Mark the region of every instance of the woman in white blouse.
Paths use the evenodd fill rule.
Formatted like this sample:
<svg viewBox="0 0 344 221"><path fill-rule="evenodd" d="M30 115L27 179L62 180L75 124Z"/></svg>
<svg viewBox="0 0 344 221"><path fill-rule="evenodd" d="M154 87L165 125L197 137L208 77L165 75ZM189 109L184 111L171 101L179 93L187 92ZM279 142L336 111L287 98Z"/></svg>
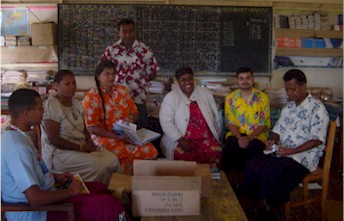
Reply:
<svg viewBox="0 0 344 221"><path fill-rule="evenodd" d="M193 72L192 68L188 67L181 67L176 70L175 76L178 82L178 87L167 94L162 102L159 114L159 118L162 129L164 133L161 142L161 147L167 159L196 161L199 163L214 163L220 168L222 156L222 148L219 140L219 136L221 131L220 125L220 121L216 104L212 94L208 89L194 85Z"/></svg>

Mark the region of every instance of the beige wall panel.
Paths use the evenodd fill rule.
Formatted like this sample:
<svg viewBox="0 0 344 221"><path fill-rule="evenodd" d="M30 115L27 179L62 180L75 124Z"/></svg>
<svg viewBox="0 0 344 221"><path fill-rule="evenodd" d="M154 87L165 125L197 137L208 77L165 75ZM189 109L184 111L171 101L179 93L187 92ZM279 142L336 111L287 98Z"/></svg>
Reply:
<svg viewBox="0 0 344 221"><path fill-rule="evenodd" d="M343 96L343 69L339 68L338 69L326 68L297 68L304 72L307 78L307 87L328 87L332 88L333 95L338 96ZM279 88L284 87L283 77L285 73L290 69L292 69L292 67L288 68L282 68L276 69L272 71L271 88Z"/></svg>

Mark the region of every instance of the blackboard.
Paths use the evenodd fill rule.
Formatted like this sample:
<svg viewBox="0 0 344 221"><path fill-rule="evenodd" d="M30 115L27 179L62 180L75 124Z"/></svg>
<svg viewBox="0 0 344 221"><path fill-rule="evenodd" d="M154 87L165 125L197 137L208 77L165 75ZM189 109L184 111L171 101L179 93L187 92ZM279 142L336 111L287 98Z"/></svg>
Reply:
<svg viewBox="0 0 344 221"><path fill-rule="evenodd" d="M72 4L59 4L58 17L58 23L59 69L69 69L78 74L93 74L100 56L107 46L111 45L119 39L117 28L117 22L123 17L132 17L136 23L136 37L152 49L158 61L160 69L158 75L163 76L169 76L173 75L177 67L184 65L191 66L197 75L209 76L234 74L239 66L251 66L257 75L270 75L272 8L268 7L183 6L179 5L136 5L96 4L92 5Z"/></svg>

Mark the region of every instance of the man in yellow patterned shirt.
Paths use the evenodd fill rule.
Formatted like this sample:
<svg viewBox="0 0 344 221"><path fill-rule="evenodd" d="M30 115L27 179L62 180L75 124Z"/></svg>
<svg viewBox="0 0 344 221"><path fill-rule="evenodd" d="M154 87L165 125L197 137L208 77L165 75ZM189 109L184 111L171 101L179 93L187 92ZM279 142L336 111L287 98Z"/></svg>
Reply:
<svg viewBox="0 0 344 221"><path fill-rule="evenodd" d="M236 189L242 180L241 176L248 159L262 152L265 147L265 142L268 137L268 130L270 126L270 104L267 95L254 87L254 79L252 69L247 67L240 67L236 74L238 89L226 96L225 101L225 122L229 131L226 135L224 144L223 155L223 166L226 173L230 173L232 180L231 182Z"/></svg>

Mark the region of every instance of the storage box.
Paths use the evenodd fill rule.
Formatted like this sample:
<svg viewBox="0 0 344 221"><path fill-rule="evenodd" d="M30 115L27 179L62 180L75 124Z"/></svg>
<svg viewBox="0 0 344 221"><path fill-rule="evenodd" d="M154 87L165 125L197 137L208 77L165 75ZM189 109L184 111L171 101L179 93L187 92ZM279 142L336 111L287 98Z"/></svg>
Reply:
<svg viewBox="0 0 344 221"><path fill-rule="evenodd" d="M315 47L318 48L325 48L325 43L324 39L314 39Z"/></svg>
<svg viewBox="0 0 344 221"><path fill-rule="evenodd" d="M301 42L302 48L313 48L315 44L314 43L314 39L312 38L302 38Z"/></svg>
<svg viewBox="0 0 344 221"><path fill-rule="evenodd" d="M114 173L107 188L114 191L119 198L123 192L132 192L133 202L133 212L135 216L178 216L199 215L200 201L200 197L211 197L212 193L211 183L212 185L210 165L206 164L196 164L196 162L188 161L154 160L134 160L134 176L130 177L125 175Z"/></svg>
<svg viewBox="0 0 344 221"><path fill-rule="evenodd" d="M179 216L200 215L200 203L202 179L200 176L195 176L196 168L196 162L190 161L153 160L134 160L134 175L132 178L132 190L133 212L133 216Z"/></svg>
<svg viewBox="0 0 344 221"><path fill-rule="evenodd" d="M31 26L31 31L32 45L34 46L53 45L55 44L56 26L56 24L52 22L44 22L42 23L33 23Z"/></svg>
<svg viewBox="0 0 344 221"><path fill-rule="evenodd" d="M132 176L132 207L134 216L183 216L200 215L200 199L201 177L188 177L166 176Z"/></svg>
<svg viewBox="0 0 344 221"><path fill-rule="evenodd" d="M211 170L209 164L198 164L194 161L168 160L134 160L133 171L134 169L134 176L192 176L196 176L201 177L202 181L201 190L201 198L207 198L211 197L212 193L211 182Z"/></svg>

